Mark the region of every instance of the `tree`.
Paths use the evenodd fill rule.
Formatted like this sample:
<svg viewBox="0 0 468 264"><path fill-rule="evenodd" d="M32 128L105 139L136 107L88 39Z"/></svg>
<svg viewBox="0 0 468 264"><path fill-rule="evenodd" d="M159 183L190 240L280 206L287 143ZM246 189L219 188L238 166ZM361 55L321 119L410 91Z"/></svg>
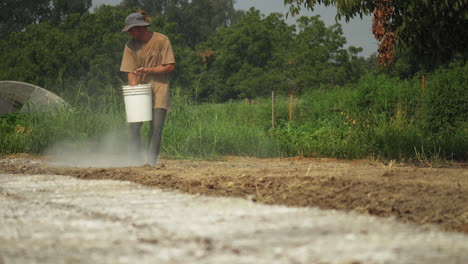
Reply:
<svg viewBox="0 0 468 264"><path fill-rule="evenodd" d="M52 18L54 22L58 22L63 20L68 14L75 14L73 13L82 14L87 13L92 5L92 0L52 0L53 7L52 12Z"/></svg>
<svg viewBox="0 0 468 264"><path fill-rule="evenodd" d="M344 17L346 21L356 16L362 16L366 14L374 14L373 32L380 42L379 57L381 63L392 63L395 43L397 54L407 50L414 60L422 64L425 68L430 69L438 65L449 62L458 56L467 57L468 33L468 1L464 0L374 0L284 0L285 4L289 5L289 13L296 16L302 7L313 9L316 4L333 5L337 7L337 19Z"/></svg>
<svg viewBox="0 0 468 264"><path fill-rule="evenodd" d="M193 48L199 43L207 40L218 28L228 26L234 24L244 12L235 10L233 4L233 0L164 0L160 1L148 0L125 0L120 4L125 7L142 9L152 16L160 16L168 23L173 23L173 27L174 33L179 34L185 39L185 43Z"/></svg>
<svg viewBox="0 0 468 264"><path fill-rule="evenodd" d="M205 51L211 49L215 51L213 57L207 62L207 71L202 72L202 82L204 85L200 91L200 97L205 97L209 96L216 100L225 100L232 96L236 97L241 94L244 96L251 96L256 93L250 93L246 94L239 90L242 87L232 80L246 78L238 72L245 73L245 69L251 69L248 71L255 71L254 68L261 68L266 67L271 57L273 44L269 30L263 22L259 10L250 9L241 19L239 22L229 27L219 29L213 37L199 46L199 50ZM242 90L246 90L245 84ZM258 90L262 87L256 87Z"/></svg>
<svg viewBox="0 0 468 264"><path fill-rule="evenodd" d="M308 89L315 89L328 86L341 85L354 80L361 75L361 62L356 55L363 49L354 47L347 49L342 48L346 42L340 25L337 24L327 28L319 16L298 18L299 29L286 23L280 14L274 13L264 18L259 11L252 8L234 25L220 29L207 41L197 46L200 56L198 65L202 65L199 72L200 84L197 88L197 98L207 98L217 100L227 100L231 98L266 96L273 90L280 92L302 92Z"/></svg>
<svg viewBox="0 0 468 264"><path fill-rule="evenodd" d="M27 25L48 21L53 21L56 25L65 18L67 14L77 13L82 14L87 13L92 4L92 0L0 0L0 30L1 36L5 36L12 32L17 32L25 29Z"/></svg>
<svg viewBox="0 0 468 264"><path fill-rule="evenodd" d="M126 8L135 8L135 7L139 8L144 11L153 16L161 15L165 13L170 5L178 5L180 1L178 0L123 0L120 5Z"/></svg>
<svg viewBox="0 0 468 264"><path fill-rule="evenodd" d="M243 11L235 11L232 0L182 0L178 6L172 5L165 14L166 20L175 24L175 31L186 39L186 44L193 48L199 43L205 41L216 32L217 29L231 25L237 21L243 13Z"/></svg>
<svg viewBox="0 0 468 264"><path fill-rule="evenodd" d="M327 28L319 17L301 18L299 29L286 23L281 14L272 14L266 17L257 10L251 9L242 16L237 23L231 24L229 15L217 15L218 6L205 10L212 18L199 23L218 25L206 29L207 35L188 44L189 37L181 34L181 30L176 23L168 21L164 16L153 17L152 29L168 35L175 52L178 71L173 75L172 84L174 89L199 100L214 100L219 101L227 99L270 95L271 90L287 92L293 89L298 92L330 85L337 85L352 81L360 76L359 57L360 48L343 49L345 41L339 24ZM126 9L120 6L111 6L103 5L96 9L94 13L79 13L67 14L59 23L47 22L33 23L18 32L13 32L6 38L0 39L0 78L27 82L41 86L75 102L86 102L92 105L102 105L93 102L108 102L109 98L121 97L120 87L125 81L125 75L119 72L124 45L129 39L128 34L121 32L125 17L136 9ZM187 8L186 13L194 17L197 12L202 10L200 6L191 11ZM208 40L196 44L204 38ZM197 0L201 2L213 0ZM192 45L198 48L193 50Z"/></svg>
<svg viewBox="0 0 468 264"><path fill-rule="evenodd" d="M9 38L0 40L0 51L2 55L0 62L0 79L15 80L27 82L43 87L69 99L89 98L96 101L106 96L105 87L111 87L117 89L121 86L122 81L119 74L120 62L124 46L128 38L127 34L121 32L122 22L130 11L119 7L101 6L92 14L69 14L58 26L48 22L28 25L23 31L10 34Z"/></svg>
<svg viewBox="0 0 468 264"><path fill-rule="evenodd" d="M34 23L38 23L43 21L49 19L51 10L50 5L50 0L0 0L0 33L3 38L11 32L16 32L24 29L28 25Z"/></svg>
<svg viewBox="0 0 468 264"><path fill-rule="evenodd" d="M361 74L358 55L363 49L352 46L347 50L342 47L347 43L340 24L337 24L327 27L318 15L311 17L301 17L297 20L299 28L299 30L293 42L294 46L290 55L292 59L285 68L288 78L294 80L294 89L300 92L311 87L317 88L324 86L342 85L350 81L355 81Z"/></svg>

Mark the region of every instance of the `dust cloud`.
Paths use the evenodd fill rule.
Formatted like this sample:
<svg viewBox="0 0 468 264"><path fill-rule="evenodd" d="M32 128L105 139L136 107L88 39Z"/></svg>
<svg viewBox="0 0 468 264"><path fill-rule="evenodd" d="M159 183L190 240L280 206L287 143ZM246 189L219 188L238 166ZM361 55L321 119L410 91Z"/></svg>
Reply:
<svg viewBox="0 0 468 264"><path fill-rule="evenodd" d="M132 162L128 155L127 144L127 134L123 131L113 131L105 133L102 137L96 137L86 141L69 139L62 141L56 143L47 149L44 154L50 158L49 163L53 165L61 166L84 167L122 167L143 165L144 161L136 162ZM145 157L147 153L140 153L141 157Z"/></svg>

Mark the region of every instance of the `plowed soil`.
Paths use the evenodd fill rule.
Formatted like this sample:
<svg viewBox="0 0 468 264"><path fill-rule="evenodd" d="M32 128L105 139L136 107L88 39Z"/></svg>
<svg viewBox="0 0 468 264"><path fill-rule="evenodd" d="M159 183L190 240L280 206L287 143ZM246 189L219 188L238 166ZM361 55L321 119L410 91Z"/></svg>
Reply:
<svg viewBox="0 0 468 264"><path fill-rule="evenodd" d="M54 166L47 163L47 159L23 155L0 157L0 172L10 174L45 174L68 175L87 180L107 179L129 181L165 189L176 190L187 193L214 196L227 196L244 197L261 203L351 211L384 217L394 217L403 222L438 225L442 230L468 233L468 170L465 162L449 168L424 168L392 163L388 164L366 160L354 161L344 161L329 159L262 159L238 157L225 157L223 161L212 162L208 161L174 160L162 159L157 167L85 168Z"/></svg>

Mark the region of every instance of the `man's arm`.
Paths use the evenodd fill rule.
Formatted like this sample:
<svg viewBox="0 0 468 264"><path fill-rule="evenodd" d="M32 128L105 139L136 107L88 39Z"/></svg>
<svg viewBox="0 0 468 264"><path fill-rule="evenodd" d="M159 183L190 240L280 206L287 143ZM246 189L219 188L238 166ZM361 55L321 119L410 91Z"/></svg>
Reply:
<svg viewBox="0 0 468 264"><path fill-rule="evenodd" d="M139 83L139 79L137 75L133 72L129 72L127 75L128 79L128 85L133 86L138 85Z"/></svg>
<svg viewBox="0 0 468 264"><path fill-rule="evenodd" d="M142 67L138 68L134 73L139 76L141 76L151 74L162 74L174 72L176 67L175 68L175 63L170 63L172 64L159 65L155 67L146 67L148 68Z"/></svg>

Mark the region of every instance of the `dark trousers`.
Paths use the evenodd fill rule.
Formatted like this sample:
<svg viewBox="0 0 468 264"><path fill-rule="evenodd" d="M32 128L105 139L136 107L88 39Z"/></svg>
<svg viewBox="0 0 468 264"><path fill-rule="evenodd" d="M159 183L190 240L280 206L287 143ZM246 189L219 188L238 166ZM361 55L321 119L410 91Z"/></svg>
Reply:
<svg viewBox="0 0 468 264"><path fill-rule="evenodd" d="M166 117L167 109L157 108L153 108L153 118L150 124L148 153L146 163L153 166L157 164L157 162L160 150L162 135ZM129 159L130 165L141 165L145 164L145 160L143 156L141 137L140 131L143 123L141 122L134 122L130 123L127 123L128 129L128 149Z"/></svg>

